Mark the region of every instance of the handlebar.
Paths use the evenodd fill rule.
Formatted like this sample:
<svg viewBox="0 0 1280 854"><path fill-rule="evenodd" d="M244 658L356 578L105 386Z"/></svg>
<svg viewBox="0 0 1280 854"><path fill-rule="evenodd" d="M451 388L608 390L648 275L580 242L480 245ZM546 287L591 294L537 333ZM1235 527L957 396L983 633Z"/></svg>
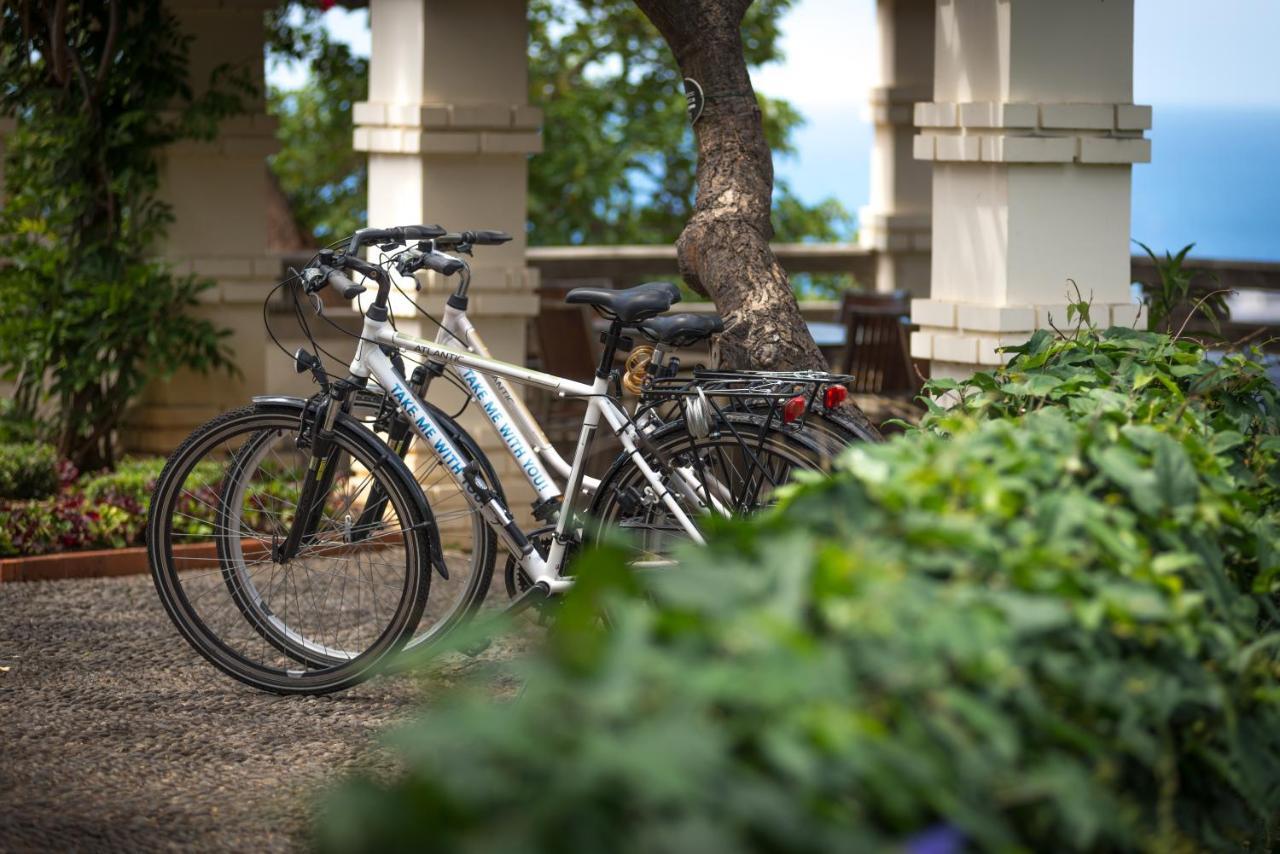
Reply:
<svg viewBox="0 0 1280 854"><path fill-rule="evenodd" d="M384 313L391 281L386 269L379 265L364 260L357 255L362 246L383 243L404 244L415 241L432 241L431 245L420 243L418 249L402 253L395 267L404 276L424 267L447 277L466 270L466 262L434 250L443 247L467 251L472 245L499 245L510 241L512 237L505 232L493 230L479 230L451 233L436 225L412 225L392 228L364 228L353 233L344 251L322 250L308 267L302 271L304 289L311 295L330 284L346 299L353 299L366 291L365 287L354 282L343 271L352 270L378 283L378 291L374 306ZM461 288L463 293L470 277L464 276Z"/></svg>
<svg viewBox="0 0 1280 854"><path fill-rule="evenodd" d="M433 251L427 251L409 250L402 254L395 264L398 273L405 276L411 275L418 270L425 268L432 270L446 276L450 276L466 268L466 263L457 258Z"/></svg>
<svg viewBox="0 0 1280 854"><path fill-rule="evenodd" d="M305 269L302 274L304 291L309 294L314 294L327 285L333 286L346 299L353 299L366 291L364 287L355 283L340 271L327 264L317 261L314 265Z"/></svg>
<svg viewBox="0 0 1280 854"><path fill-rule="evenodd" d="M445 276L450 276L464 269L467 265L459 259L449 256L436 253L425 253L419 266L435 271Z"/></svg>
<svg viewBox="0 0 1280 854"><path fill-rule="evenodd" d="M446 235L446 230L437 225L411 225L391 228L366 228L358 230L352 235L346 250L348 256L355 255L362 246L380 243L402 244L417 240L437 239Z"/></svg>
<svg viewBox="0 0 1280 854"><path fill-rule="evenodd" d="M476 230L456 233L450 232L431 239L439 247L448 247L468 245L500 245L509 241L513 238L505 232L494 230Z"/></svg>
<svg viewBox="0 0 1280 854"><path fill-rule="evenodd" d="M363 286L355 283L345 275L337 270L332 270L327 277L327 283L339 291L343 298L348 300L353 299L367 291Z"/></svg>

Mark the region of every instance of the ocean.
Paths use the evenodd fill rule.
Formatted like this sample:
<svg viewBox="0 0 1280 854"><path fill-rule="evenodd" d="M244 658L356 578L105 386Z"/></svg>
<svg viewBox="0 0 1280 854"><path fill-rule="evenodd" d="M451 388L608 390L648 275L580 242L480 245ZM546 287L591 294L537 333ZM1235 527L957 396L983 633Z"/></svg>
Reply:
<svg viewBox="0 0 1280 854"><path fill-rule="evenodd" d="M1280 261L1280 111L1155 105L1153 128L1148 134L1153 143L1153 162L1134 166L1132 236L1162 254L1195 242L1193 257L1244 260ZM809 123L796 133L797 156L776 158L776 176L787 181L801 198L812 202L833 194L853 214L868 201L871 126L859 116L835 111L809 113Z"/></svg>

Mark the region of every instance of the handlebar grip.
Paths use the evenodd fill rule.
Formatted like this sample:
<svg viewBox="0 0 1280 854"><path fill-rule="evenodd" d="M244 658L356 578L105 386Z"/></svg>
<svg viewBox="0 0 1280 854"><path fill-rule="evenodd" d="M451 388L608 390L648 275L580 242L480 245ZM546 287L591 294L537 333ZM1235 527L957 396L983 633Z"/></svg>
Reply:
<svg viewBox="0 0 1280 854"><path fill-rule="evenodd" d="M338 290L344 299L352 299L366 292L366 288L361 285L355 283L349 278L341 272L335 270L330 272L327 278L327 283L331 286Z"/></svg>
<svg viewBox="0 0 1280 854"><path fill-rule="evenodd" d="M435 253L429 253L423 256L421 266L435 271L445 276L450 276L464 269L465 264L458 259Z"/></svg>
<svg viewBox="0 0 1280 854"><path fill-rule="evenodd" d="M438 225L410 225L391 230L400 232L403 242L430 239L443 236L447 231Z"/></svg>
<svg viewBox="0 0 1280 854"><path fill-rule="evenodd" d="M362 246L384 242L405 243L410 241L436 238L447 234L446 230L437 225L412 225L382 229L378 228L364 228L353 233L348 243L347 254L356 255Z"/></svg>
<svg viewBox="0 0 1280 854"><path fill-rule="evenodd" d="M475 245L499 245L510 241L513 237L505 232L494 230L479 230L475 231L464 232L464 237L471 237L466 241Z"/></svg>

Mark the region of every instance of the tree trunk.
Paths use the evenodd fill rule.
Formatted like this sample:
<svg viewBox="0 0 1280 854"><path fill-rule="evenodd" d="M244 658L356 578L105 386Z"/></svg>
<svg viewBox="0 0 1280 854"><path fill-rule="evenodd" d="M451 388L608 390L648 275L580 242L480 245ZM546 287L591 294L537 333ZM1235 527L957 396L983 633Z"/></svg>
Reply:
<svg viewBox="0 0 1280 854"><path fill-rule="evenodd" d="M698 149L696 209L676 243L681 274L691 287L713 299L727 325L719 343L719 361L727 367L775 370L798 369L827 370L826 362L808 332L786 274L770 249L773 173L771 153L764 135L761 114L745 63L740 26L751 0L636 0L638 6L658 29L675 56L682 76L698 81L705 95L705 108L694 126Z"/></svg>

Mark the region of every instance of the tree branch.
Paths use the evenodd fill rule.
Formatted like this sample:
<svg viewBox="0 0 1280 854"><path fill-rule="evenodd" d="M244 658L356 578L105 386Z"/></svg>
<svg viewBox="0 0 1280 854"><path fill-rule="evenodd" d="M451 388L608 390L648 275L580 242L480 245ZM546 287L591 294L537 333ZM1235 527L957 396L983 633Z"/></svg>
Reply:
<svg viewBox="0 0 1280 854"><path fill-rule="evenodd" d="M109 0L109 22L102 55L94 82L95 95L100 94L110 68L114 61L115 46L118 38L120 26L120 5L119 0Z"/></svg>
<svg viewBox="0 0 1280 854"><path fill-rule="evenodd" d="M69 82L69 73L67 67L65 37L65 30L67 7L67 0L57 0L49 18L50 42L50 67L53 73L54 79L59 85L66 86Z"/></svg>

